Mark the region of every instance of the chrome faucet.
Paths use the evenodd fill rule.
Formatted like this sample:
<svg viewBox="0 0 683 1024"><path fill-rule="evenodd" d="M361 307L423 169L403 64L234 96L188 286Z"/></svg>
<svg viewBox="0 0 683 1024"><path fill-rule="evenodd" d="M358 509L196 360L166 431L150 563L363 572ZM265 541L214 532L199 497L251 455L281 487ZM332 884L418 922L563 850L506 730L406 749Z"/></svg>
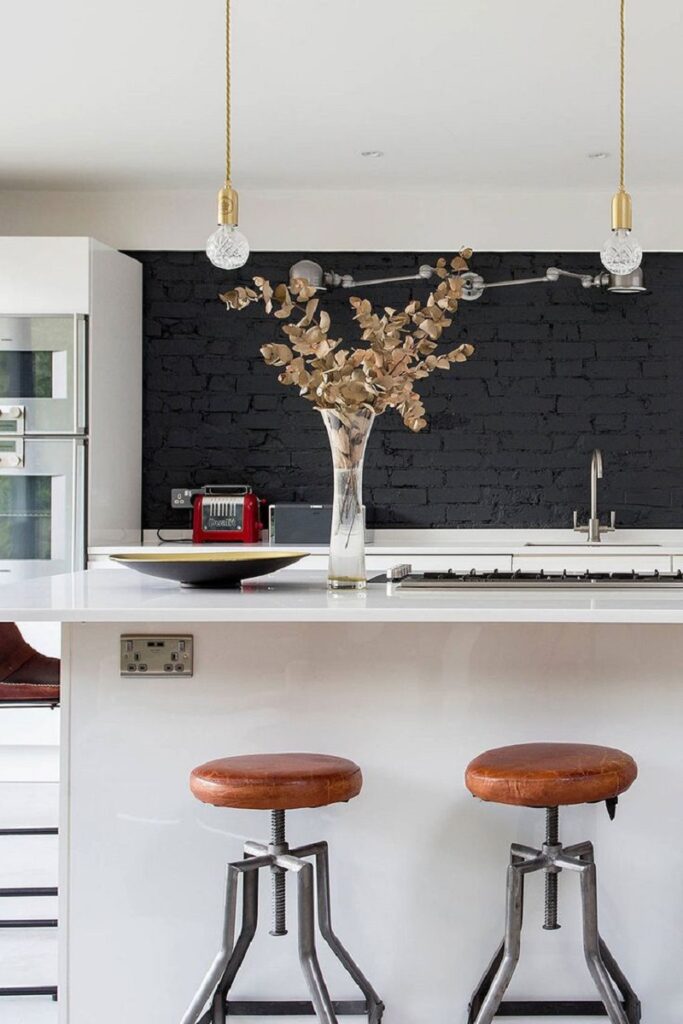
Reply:
<svg viewBox="0 0 683 1024"><path fill-rule="evenodd" d="M596 449L592 452L590 472L590 488L591 492L590 505L590 516L587 525L581 527L578 523L578 510L573 511L573 529L578 532L586 532L588 543L600 543L602 532L613 532L615 528L616 514L614 510L610 512L610 525L601 527L597 504L598 480L603 478L603 468L601 451Z"/></svg>

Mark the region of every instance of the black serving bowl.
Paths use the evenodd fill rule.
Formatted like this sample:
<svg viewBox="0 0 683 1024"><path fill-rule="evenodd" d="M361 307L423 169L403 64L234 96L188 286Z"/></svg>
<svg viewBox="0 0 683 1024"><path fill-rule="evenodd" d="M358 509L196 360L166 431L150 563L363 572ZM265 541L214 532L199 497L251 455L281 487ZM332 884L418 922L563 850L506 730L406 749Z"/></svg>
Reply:
<svg viewBox="0 0 683 1024"><path fill-rule="evenodd" d="M151 552L136 552L111 555L111 560L141 573L177 582L184 586L193 587L238 588L243 580L269 574L291 565L305 557L307 553L294 551L229 551L213 552L209 551L168 553L156 550Z"/></svg>

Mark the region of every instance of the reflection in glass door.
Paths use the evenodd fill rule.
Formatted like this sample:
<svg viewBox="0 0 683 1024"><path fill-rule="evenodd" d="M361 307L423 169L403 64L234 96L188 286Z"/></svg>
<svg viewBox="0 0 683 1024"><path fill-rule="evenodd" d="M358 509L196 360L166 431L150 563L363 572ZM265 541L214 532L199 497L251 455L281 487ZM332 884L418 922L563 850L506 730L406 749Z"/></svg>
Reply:
<svg viewBox="0 0 683 1024"><path fill-rule="evenodd" d="M36 398L55 398L55 362L54 353L47 351L35 351L5 350L0 352L0 396L18 396Z"/></svg>
<svg viewBox="0 0 683 1024"><path fill-rule="evenodd" d="M0 476L0 559L50 559L52 555L52 478L48 476Z"/></svg>

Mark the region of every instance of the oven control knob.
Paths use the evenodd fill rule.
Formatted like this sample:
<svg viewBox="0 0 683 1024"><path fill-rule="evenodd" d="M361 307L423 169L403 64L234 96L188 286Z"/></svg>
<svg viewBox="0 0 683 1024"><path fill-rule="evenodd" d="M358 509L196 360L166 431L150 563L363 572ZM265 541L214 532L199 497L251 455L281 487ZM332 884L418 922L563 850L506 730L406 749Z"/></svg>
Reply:
<svg viewBox="0 0 683 1024"><path fill-rule="evenodd" d="M10 455L6 456L6 465L9 467L17 467L21 465L21 460L20 456L15 454Z"/></svg>

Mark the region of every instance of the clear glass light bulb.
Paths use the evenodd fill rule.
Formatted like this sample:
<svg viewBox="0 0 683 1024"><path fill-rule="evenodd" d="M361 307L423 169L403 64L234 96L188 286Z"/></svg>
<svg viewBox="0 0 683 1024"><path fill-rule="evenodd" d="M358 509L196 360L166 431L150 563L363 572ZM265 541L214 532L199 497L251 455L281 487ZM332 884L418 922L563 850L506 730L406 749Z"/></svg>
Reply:
<svg viewBox="0 0 683 1024"><path fill-rule="evenodd" d="M227 270L237 269L245 265L250 253L248 241L235 225L225 225L221 224L209 238L206 247L206 252L210 262L215 266Z"/></svg>
<svg viewBox="0 0 683 1024"><path fill-rule="evenodd" d="M619 228L612 230L601 251L601 261L604 267L611 273L617 275L626 275L632 273L640 266L642 259L642 248L629 229Z"/></svg>

